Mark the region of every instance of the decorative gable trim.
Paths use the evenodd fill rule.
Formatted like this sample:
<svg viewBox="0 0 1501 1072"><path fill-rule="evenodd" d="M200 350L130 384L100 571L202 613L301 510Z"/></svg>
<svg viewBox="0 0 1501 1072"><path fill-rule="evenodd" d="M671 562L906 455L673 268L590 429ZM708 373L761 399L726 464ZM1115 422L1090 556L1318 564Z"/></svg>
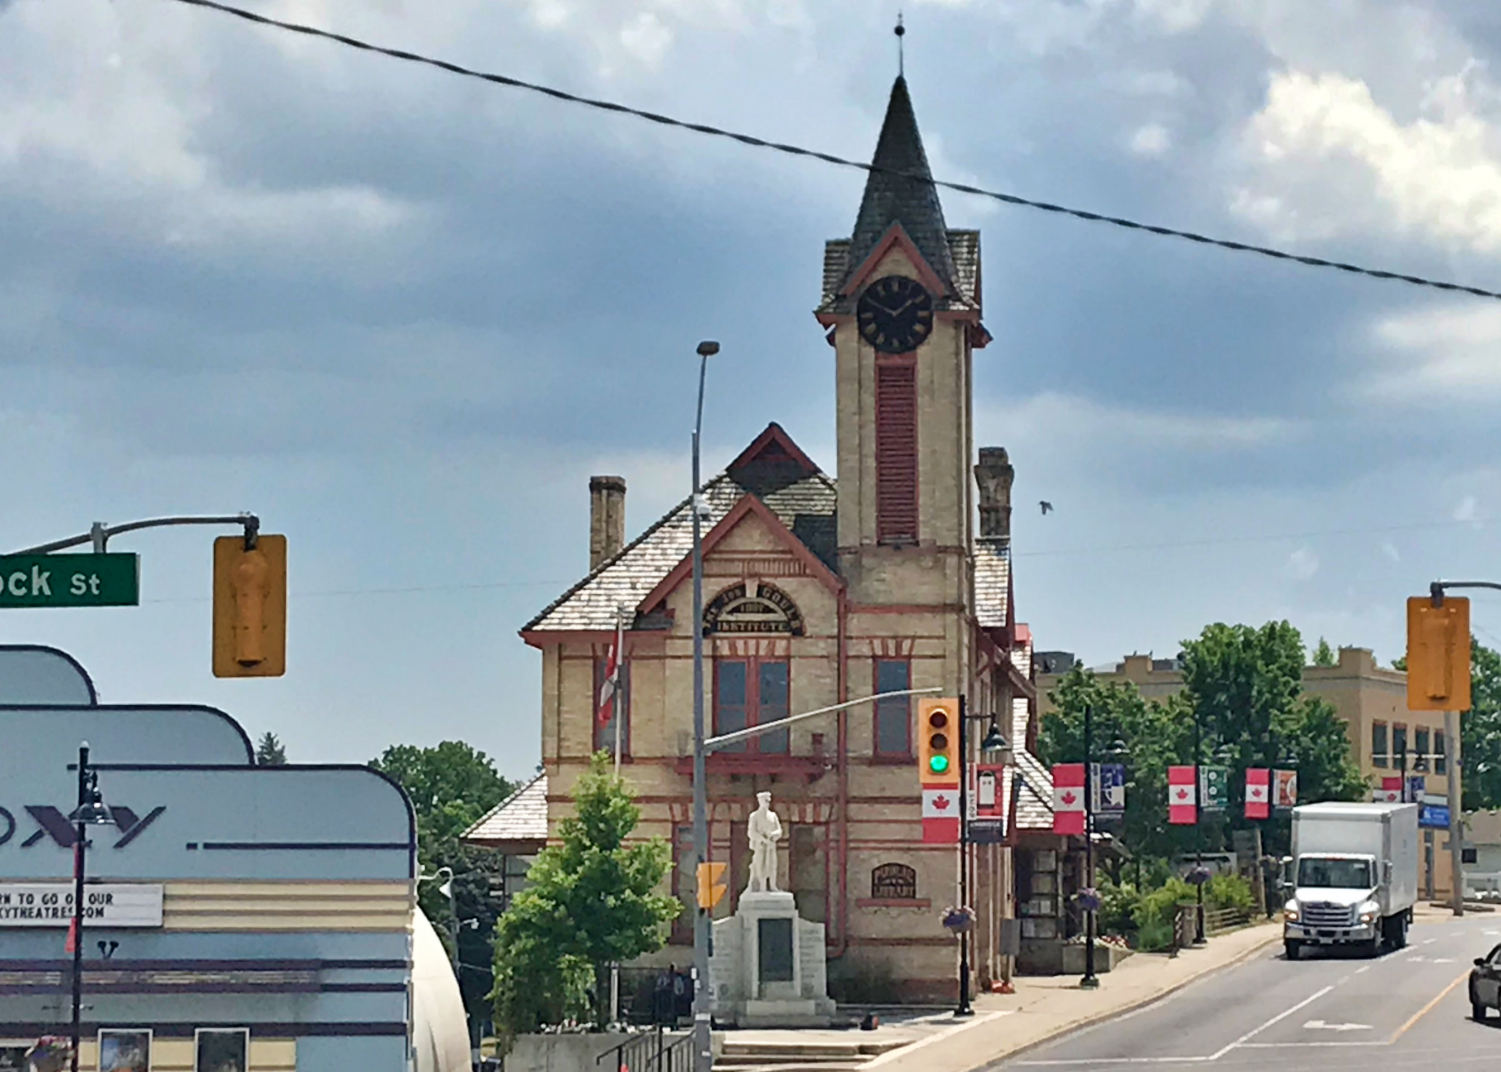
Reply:
<svg viewBox="0 0 1501 1072"><path fill-rule="evenodd" d="M726 473L733 479L737 479L736 474L750 465L767 460L786 461L796 464L800 470L800 476L804 478L819 474L820 470L792 439L778 423L772 422L749 446L726 467Z"/></svg>
<svg viewBox="0 0 1501 1072"><path fill-rule="evenodd" d="M754 494L746 494L702 539L702 553L707 556L747 515L755 515L791 553L803 563L809 574L821 581L831 592L838 593L843 589L842 581ZM638 613L646 613L663 601L692 571L692 557L691 552L667 574L637 606Z"/></svg>
<svg viewBox="0 0 1501 1072"><path fill-rule="evenodd" d="M866 259L852 271L840 291L840 297L852 295L875 271L893 248L900 249L914 265L923 284L935 295L950 296L950 287L940 277L922 254L899 222L894 222Z"/></svg>

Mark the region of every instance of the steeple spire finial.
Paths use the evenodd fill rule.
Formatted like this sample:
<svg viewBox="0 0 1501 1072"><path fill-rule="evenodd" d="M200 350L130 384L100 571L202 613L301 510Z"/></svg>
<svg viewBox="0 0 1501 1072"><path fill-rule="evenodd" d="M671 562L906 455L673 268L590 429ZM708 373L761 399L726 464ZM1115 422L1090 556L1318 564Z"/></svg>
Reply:
<svg viewBox="0 0 1501 1072"><path fill-rule="evenodd" d="M899 77L904 77L904 42L905 30L902 13L899 9L897 21L894 31L898 43Z"/></svg>

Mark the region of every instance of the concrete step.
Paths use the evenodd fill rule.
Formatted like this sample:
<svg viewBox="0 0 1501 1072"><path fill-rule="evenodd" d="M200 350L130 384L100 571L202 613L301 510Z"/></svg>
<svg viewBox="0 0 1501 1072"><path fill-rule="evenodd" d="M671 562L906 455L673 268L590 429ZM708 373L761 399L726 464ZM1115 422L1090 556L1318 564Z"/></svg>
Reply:
<svg viewBox="0 0 1501 1072"><path fill-rule="evenodd" d="M756 1039L742 1040L726 1037L721 1045L724 1057L761 1057L770 1060L797 1058L854 1060L861 1058L867 1059L907 1045L910 1040L888 1039L811 1040L776 1040Z"/></svg>
<svg viewBox="0 0 1501 1072"><path fill-rule="evenodd" d="M793 1055L772 1058L765 1055L743 1055L739 1056L720 1056L714 1060L714 1069L734 1069L738 1072L749 1072L756 1069L775 1068L784 1072L794 1067L819 1069L823 1072L836 1072L843 1069L857 1067L871 1059L871 1055L852 1055L817 1057Z"/></svg>

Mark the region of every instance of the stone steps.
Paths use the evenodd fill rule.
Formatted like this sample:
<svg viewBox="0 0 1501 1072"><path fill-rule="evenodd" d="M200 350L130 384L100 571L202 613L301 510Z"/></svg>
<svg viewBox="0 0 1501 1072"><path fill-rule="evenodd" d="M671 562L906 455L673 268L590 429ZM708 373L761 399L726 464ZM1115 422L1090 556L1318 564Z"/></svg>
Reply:
<svg viewBox="0 0 1501 1072"><path fill-rule="evenodd" d="M910 1040L887 1039L813 1040L740 1040L726 1038L713 1067L738 1072L760 1072L765 1069L780 1072L848 1072L859 1067L876 1056L908 1045Z"/></svg>

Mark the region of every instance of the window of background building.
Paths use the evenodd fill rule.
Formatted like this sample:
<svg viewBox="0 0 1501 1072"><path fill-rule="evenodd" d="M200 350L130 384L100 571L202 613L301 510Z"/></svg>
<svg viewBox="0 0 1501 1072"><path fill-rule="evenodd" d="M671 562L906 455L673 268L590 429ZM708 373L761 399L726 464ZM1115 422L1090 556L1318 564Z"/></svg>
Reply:
<svg viewBox="0 0 1501 1072"><path fill-rule="evenodd" d="M1427 771L1429 767L1430 733L1427 728L1414 728L1414 755L1410 767L1416 771Z"/></svg>
<svg viewBox="0 0 1501 1072"><path fill-rule="evenodd" d="M1379 767L1388 767L1388 724L1381 722L1373 722L1371 729L1371 739L1372 765Z"/></svg>
<svg viewBox="0 0 1501 1072"><path fill-rule="evenodd" d="M874 715L874 754L881 756L905 758L912 756L911 735L911 697L905 696L875 702ZM906 660L878 659L875 664L875 693L905 690L910 688L910 662Z"/></svg>
<svg viewBox="0 0 1501 1072"><path fill-rule="evenodd" d="M615 718L621 718L621 738L622 756L630 756L630 700L631 696L630 677L631 664L628 659L621 668L621 695L616 698L614 712L610 720L601 725L597 717L599 700L605 677L608 660L606 656L594 659L593 723L594 727L593 749L597 751L603 749L613 756L615 739Z"/></svg>
<svg viewBox="0 0 1501 1072"><path fill-rule="evenodd" d="M1478 849L1474 847L1462 847L1461 852L1461 863L1472 865L1478 863Z"/></svg>
<svg viewBox="0 0 1501 1072"><path fill-rule="evenodd" d="M789 663L783 660L736 659L715 659L714 736L784 719L789 716L790 690ZM789 735L785 729L722 747L717 751L746 753L785 754L789 751Z"/></svg>
<svg viewBox="0 0 1501 1072"><path fill-rule="evenodd" d="M1408 746L1407 729L1405 725L1398 724L1392 727L1392 766L1403 767L1403 758ZM1411 768L1411 756L1406 756L1406 767Z"/></svg>
<svg viewBox="0 0 1501 1072"><path fill-rule="evenodd" d="M1447 773L1447 756L1445 732L1441 730L1434 730L1434 746L1435 756L1434 769L1436 774L1443 775Z"/></svg>

